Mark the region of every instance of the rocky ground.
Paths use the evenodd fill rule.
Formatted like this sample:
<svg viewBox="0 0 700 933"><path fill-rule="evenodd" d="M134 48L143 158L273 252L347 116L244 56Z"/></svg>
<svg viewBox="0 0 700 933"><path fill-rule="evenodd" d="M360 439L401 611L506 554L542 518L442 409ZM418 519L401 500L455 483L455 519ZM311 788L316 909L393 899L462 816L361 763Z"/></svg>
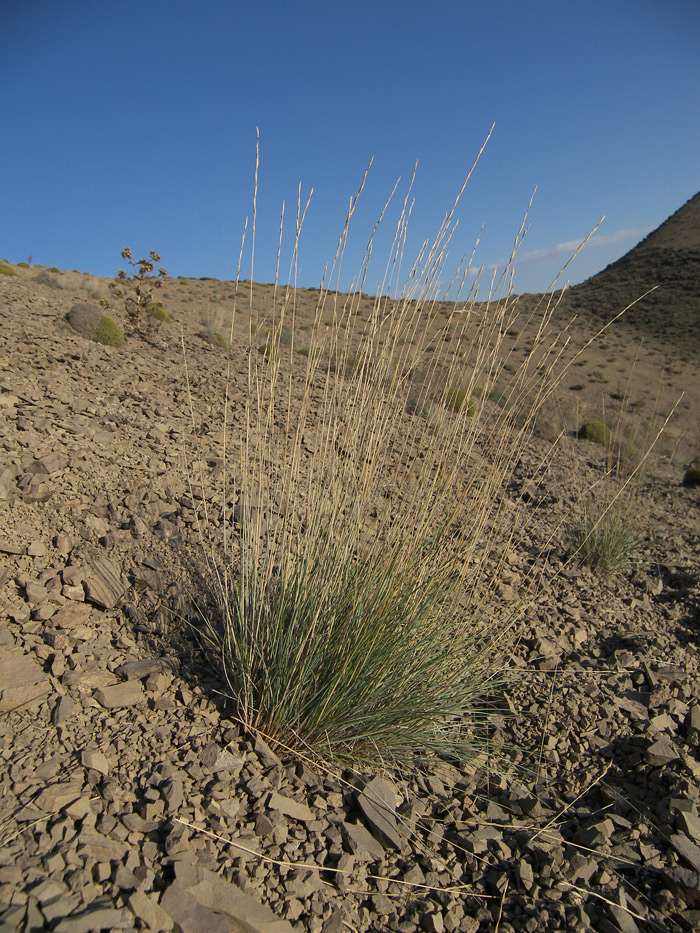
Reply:
<svg viewBox="0 0 700 933"><path fill-rule="evenodd" d="M131 338L121 350L100 346L71 331L64 317L78 296L75 280L60 289L55 279L36 284L28 275L0 278L0 780L0 929L77 933L101 930L214 931L401 931L581 931L692 930L700 927L700 669L698 665L700 497L697 487L683 486L683 465L660 456L650 460L640 485L646 541L630 571L605 579L565 559L562 541L554 539L549 559L558 576L527 614L508 658L502 721L493 737L494 755L461 770L447 764L414 782L324 768L245 733L232 721L220 681L183 615L196 578L191 565L202 548L197 522L217 523L210 504L221 467L218 434L225 387L222 349L213 340L213 293L222 283L172 283L170 297L182 322L196 422L191 424L179 329L163 325L154 345ZM562 509L570 497L566 474L552 469L533 487L526 456L512 490L534 507ZM657 348L646 348L642 384L687 388L693 366L681 370ZM500 582L504 599L512 599L524 572L516 558ZM191 489L183 466L195 456L206 475ZM594 470L599 453L585 444L581 471ZM679 442L696 428L693 420L669 428ZM245 391L244 371L233 373L230 397ZM209 329L177 298L204 309Z"/></svg>

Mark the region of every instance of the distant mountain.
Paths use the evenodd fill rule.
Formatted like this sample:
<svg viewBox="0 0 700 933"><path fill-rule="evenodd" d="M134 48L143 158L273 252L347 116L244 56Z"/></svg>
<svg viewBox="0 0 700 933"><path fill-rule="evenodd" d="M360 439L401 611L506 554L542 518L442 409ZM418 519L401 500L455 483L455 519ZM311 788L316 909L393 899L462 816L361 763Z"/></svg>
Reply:
<svg viewBox="0 0 700 933"><path fill-rule="evenodd" d="M650 289L658 287L627 312L624 318L642 336L654 337L666 343L673 343L694 354L700 352L700 193L698 193L628 253L599 273L579 285L571 287L566 296L566 305L579 313L590 314L610 319Z"/></svg>

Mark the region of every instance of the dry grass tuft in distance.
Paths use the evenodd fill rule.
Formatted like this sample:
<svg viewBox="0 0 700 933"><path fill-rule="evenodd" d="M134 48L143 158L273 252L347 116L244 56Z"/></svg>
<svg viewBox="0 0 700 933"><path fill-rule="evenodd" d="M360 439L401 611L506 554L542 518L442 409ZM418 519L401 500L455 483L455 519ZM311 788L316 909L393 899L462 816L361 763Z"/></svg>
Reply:
<svg viewBox="0 0 700 933"><path fill-rule="evenodd" d="M241 723L279 741L333 759L408 769L437 754L463 762L482 749L490 699L502 675L504 654L520 607L506 604L495 594L500 571L524 525L520 507L506 496L507 487L538 410L556 386L565 331L551 326L555 303L548 298L523 322L506 277L491 284L489 300L476 304L473 293L437 314L437 295L454 229L453 206L432 244L427 243L404 273L404 246L411 207L410 188L401 208L380 294L399 297L374 299L368 312L364 289L374 232L353 289L345 296L329 286L341 262L357 197L352 202L334 260L318 294L313 326L297 347L297 293L294 285L300 235L308 204L298 203L290 285L275 285L274 300L264 319L257 319L252 306L234 311L228 343L232 347L239 322L247 331L248 392L242 419L225 415L224 436L226 535L222 553L205 541L214 598L201 603L199 625L225 674ZM503 336L517 324L535 335L524 358L506 353ZM507 407L494 402L503 362L510 363ZM454 405L454 386L474 403ZM265 354L258 352L261 329L267 330Z"/></svg>

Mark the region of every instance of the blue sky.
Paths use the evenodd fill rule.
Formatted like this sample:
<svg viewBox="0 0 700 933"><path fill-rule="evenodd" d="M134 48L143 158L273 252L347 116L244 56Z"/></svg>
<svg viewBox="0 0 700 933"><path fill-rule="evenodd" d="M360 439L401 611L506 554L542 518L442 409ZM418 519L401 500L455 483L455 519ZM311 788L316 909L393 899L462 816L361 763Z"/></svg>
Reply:
<svg viewBox="0 0 700 933"><path fill-rule="evenodd" d="M358 269L369 233L397 177L403 180L373 254L365 290L378 289L398 212L416 160L418 167L407 253L411 258L424 240L433 237L487 135L496 127L457 211L458 230L451 246L447 275L482 232L475 262L489 270L507 257L535 186L529 231L515 267L516 291L544 291L575 247L606 214L601 230L565 273L565 281L579 282L618 258L700 189L700 3L696 0L399 0L222 2L36 0L5 6L0 71L3 101L0 135L0 257L112 276L122 264L119 253L128 244L138 256L156 248L170 274L234 279L244 221L252 212L256 127L261 130L255 276L260 282L274 279L281 204L286 201L287 221L281 268L288 269L298 186L314 191L300 245L299 285L316 286L333 255L348 205L371 157L375 159L351 228L340 285L347 288Z"/></svg>

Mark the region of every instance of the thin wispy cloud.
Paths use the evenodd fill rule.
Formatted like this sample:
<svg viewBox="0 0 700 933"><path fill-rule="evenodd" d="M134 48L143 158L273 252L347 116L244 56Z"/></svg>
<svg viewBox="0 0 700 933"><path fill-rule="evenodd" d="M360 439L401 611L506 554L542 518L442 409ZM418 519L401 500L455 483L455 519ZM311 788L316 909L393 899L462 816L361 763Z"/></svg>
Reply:
<svg viewBox="0 0 700 933"><path fill-rule="evenodd" d="M515 260L516 265L522 266L529 265L538 265L569 258L579 249L584 238L580 240L572 240L559 243L542 249L518 253ZM650 233L653 227L646 227L642 228L628 228L604 234L594 234L582 250L588 250L594 247L604 247L627 240L638 240Z"/></svg>

